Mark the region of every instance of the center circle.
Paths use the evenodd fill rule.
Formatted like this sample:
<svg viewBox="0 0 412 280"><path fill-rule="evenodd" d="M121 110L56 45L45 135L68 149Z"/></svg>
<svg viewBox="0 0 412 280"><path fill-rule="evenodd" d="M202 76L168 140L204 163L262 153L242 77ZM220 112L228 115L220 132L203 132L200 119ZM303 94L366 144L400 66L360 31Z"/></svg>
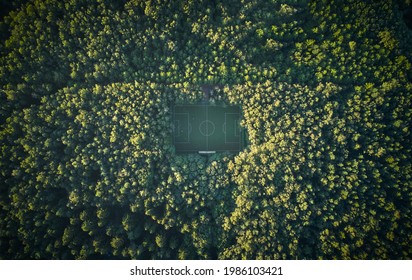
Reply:
<svg viewBox="0 0 412 280"><path fill-rule="evenodd" d="M213 134L215 130L215 126L214 123L208 120L206 120L201 123L200 122L199 129L200 133L204 136L209 136Z"/></svg>

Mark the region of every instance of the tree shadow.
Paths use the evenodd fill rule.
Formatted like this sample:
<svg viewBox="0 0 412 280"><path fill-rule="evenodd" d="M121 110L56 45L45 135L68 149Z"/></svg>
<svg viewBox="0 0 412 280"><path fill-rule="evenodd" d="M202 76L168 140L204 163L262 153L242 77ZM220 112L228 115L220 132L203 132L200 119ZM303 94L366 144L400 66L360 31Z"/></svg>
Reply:
<svg viewBox="0 0 412 280"><path fill-rule="evenodd" d="M412 8L410 8L405 11L404 11L403 15L403 19L407 27L411 30L412 30Z"/></svg>

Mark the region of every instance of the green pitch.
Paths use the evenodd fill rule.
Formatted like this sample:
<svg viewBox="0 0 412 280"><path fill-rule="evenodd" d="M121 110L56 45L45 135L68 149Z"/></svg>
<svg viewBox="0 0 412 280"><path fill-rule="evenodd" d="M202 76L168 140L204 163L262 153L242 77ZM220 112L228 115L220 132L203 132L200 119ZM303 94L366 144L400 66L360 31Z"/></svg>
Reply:
<svg viewBox="0 0 412 280"><path fill-rule="evenodd" d="M173 108L173 141L177 152L185 153L192 152L210 153L215 152L238 152L244 148L244 132L240 125L241 114L240 107L236 106L220 106L198 105L180 105Z"/></svg>

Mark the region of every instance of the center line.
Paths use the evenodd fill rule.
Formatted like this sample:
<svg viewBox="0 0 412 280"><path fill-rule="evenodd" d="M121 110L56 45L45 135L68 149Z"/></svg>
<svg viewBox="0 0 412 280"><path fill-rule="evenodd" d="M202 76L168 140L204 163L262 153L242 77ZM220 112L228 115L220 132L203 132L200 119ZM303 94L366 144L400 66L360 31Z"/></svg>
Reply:
<svg viewBox="0 0 412 280"><path fill-rule="evenodd" d="M205 104L206 108L205 106L206 110L206 150L209 150L208 143L208 108Z"/></svg>

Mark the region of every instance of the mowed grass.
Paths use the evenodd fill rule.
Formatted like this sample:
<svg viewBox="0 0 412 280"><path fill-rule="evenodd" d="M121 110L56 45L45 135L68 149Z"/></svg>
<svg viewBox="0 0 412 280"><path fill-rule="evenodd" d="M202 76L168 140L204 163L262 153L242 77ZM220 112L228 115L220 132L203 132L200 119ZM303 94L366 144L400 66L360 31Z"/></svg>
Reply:
<svg viewBox="0 0 412 280"><path fill-rule="evenodd" d="M178 153L187 153L203 151L230 152L238 152L244 148L244 130L240 127L241 111L239 106L190 105L178 105L173 108L173 142Z"/></svg>

